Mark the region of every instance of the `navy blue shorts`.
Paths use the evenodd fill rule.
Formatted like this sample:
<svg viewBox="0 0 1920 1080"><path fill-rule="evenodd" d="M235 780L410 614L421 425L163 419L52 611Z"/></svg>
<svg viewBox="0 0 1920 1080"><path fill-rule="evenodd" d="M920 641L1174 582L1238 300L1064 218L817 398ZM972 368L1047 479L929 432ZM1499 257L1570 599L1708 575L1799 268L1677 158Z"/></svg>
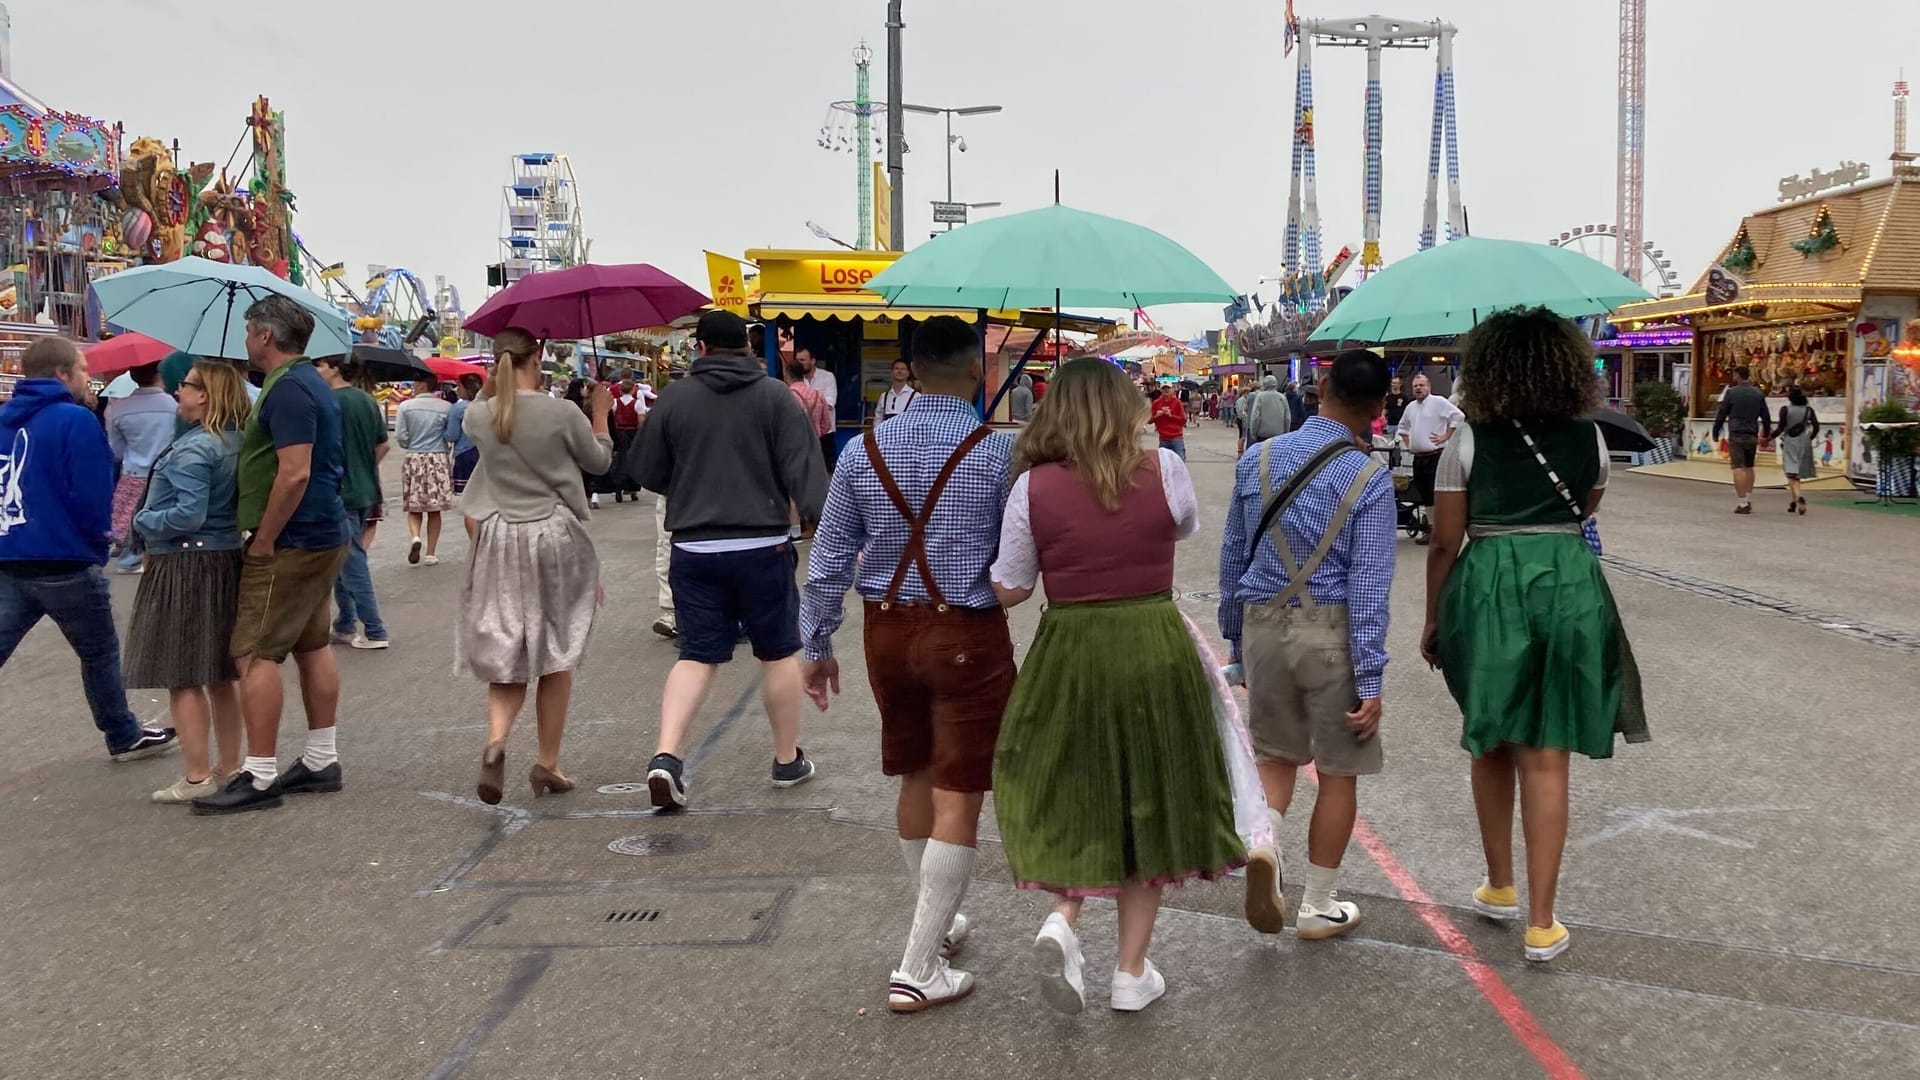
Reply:
<svg viewBox="0 0 1920 1080"><path fill-rule="evenodd" d="M742 626L745 630L756 659L765 662L783 660L802 649L798 625L800 600L796 577L797 550L791 541L774 546L721 553L690 552L676 545L672 550L669 571L681 659L706 664L731 662Z"/></svg>

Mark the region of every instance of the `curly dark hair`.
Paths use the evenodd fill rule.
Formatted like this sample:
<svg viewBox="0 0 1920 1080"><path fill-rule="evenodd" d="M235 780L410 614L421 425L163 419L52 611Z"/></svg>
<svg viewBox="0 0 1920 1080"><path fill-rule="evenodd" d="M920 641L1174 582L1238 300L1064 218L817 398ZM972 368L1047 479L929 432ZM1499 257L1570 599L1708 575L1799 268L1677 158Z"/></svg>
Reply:
<svg viewBox="0 0 1920 1080"><path fill-rule="evenodd" d="M1590 340L1575 324L1543 307L1495 312L1463 338L1460 384L1456 402L1471 422L1566 419L1585 415L1600 404L1600 389L1593 365L1594 352Z"/></svg>

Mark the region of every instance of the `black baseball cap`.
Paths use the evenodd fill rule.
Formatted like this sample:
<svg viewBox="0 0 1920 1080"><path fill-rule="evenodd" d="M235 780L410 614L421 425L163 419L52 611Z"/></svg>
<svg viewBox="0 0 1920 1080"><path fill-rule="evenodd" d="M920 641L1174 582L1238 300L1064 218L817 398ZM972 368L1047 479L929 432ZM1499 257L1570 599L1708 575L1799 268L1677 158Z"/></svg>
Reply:
<svg viewBox="0 0 1920 1080"><path fill-rule="evenodd" d="M712 310L702 314L697 324L694 335L695 340L713 346L724 348L744 348L748 342L746 321L734 313L722 310Z"/></svg>

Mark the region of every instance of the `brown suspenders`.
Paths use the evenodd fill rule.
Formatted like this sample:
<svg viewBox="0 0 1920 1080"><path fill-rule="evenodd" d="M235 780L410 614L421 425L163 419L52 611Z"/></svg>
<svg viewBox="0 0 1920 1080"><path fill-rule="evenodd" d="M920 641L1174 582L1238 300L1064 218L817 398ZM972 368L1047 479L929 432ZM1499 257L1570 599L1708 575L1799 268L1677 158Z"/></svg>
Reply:
<svg viewBox="0 0 1920 1080"><path fill-rule="evenodd" d="M865 446L870 464L889 498L909 525L909 536L881 607L887 611L898 599L898 594L909 568L916 568L937 611L944 612L950 608L934 580L926 555L926 530L941 494L962 461L991 431L982 425L973 431L954 449L929 489L924 506L917 513L902 492L885 464L873 428L865 432Z"/></svg>

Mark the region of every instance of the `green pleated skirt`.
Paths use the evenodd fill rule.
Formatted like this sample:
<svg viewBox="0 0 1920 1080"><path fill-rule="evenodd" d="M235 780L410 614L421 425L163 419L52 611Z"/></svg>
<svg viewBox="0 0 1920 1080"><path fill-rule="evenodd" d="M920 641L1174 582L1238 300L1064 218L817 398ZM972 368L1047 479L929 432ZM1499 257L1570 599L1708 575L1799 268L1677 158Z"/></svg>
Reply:
<svg viewBox="0 0 1920 1080"><path fill-rule="evenodd" d="M1126 883L1165 884L1220 876L1245 862L1244 846L1236 833L1232 794L1213 713L1213 689L1184 622L1169 595L1110 601L1050 604L1021 671L999 735L994 767L994 798L1005 852L1019 886L1072 895L1111 895Z"/></svg>
<svg viewBox="0 0 1920 1080"><path fill-rule="evenodd" d="M1602 568L1583 537L1572 532L1488 536L1470 541L1445 584L1440 601L1438 647L1448 688L1463 713L1462 746L1476 757L1505 745L1563 749L1593 758L1611 757L1616 734L1634 743L1649 738L1638 670Z"/></svg>

